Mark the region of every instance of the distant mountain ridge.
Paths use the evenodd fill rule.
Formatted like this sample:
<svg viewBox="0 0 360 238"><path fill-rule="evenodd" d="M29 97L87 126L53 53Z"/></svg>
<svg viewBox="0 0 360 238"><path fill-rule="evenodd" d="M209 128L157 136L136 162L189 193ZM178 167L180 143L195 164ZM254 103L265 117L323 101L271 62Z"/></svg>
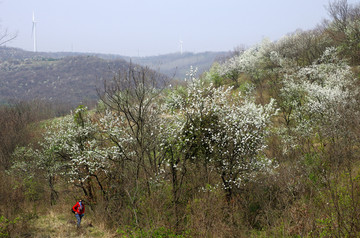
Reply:
<svg viewBox="0 0 360 238"><path fill-rule="evenodd" d="M154 56L138 57L132 57L113 54L90 53L70 52L35 52L27 51L17 48L0 47L0 60L23 59L36 59L47 58L60 59L65 57L82 56L93 56L107 60L123 60L144 66L147 66L152 69L170 77L174 77L178 79L184 79L191 66L198 68L198 73L200 74L208 70L215 60L225 57L230 53L225 51L217 52L203 52L199 53L185 52L183 54L177 53L172 53Z"/></svg>
<svg viewBox="0 0 360 238"><path fill-rule="evenodd" d="M196 53L186 52L182 54L176 53L156 56L142 57L124 57L124 59L129 60L137 64L144 65L149 67L154 70L158 71L170 77L182 80L186 77L186 73L189 71L191 66L198 68L198 75L208 70L211 66L216 60L225 56L229 54L228 52L208 52Z"/></svg>
<svg viewBox="0 0 360 238"><path fill-rule="evenodd" d="M210 68L216 57L221 57L224 53L207 52L196 54L192 53L176 54L172 54L149 57L127 57L116 55L79 53L67 52L31 52L15 48L0 47L0 103L5 103L12 99L30 100L35 98L40 99L59 101L75 105L88 101L92 101L97 99L97 94L96 89L102 87L104 80L111 80L117 72L128 67L130 61L135 64L143 65L167 75L171 78L183 79L190 66L198 67L200 73Z"/></svg>

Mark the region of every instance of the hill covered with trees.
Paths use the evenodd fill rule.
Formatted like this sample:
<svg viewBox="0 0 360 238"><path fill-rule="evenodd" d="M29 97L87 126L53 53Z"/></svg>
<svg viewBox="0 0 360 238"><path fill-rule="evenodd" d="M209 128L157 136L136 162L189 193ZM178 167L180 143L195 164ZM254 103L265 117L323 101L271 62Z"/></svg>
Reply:
<svg viewBox="0 0 360 238"><path fill-rule="evenodd" d="M199 73L209 69L214 60L226 53L211 53L211 52L195 54L187 53L183 55L177 54L173 54L150 57L136 57L132 58L115 55L77 53L49 53L39 52L35 53L13 48L0 47L0 102L4 103L14 99L19 100L30 100L34 99L51 100L75 105L94 102L97 98L97 89L102 88L105 80L111 80L119 70L126 68L130 62L149 67L166 75L174 79L184 79L186 74L185 70L194 64L198 65L199 69Z"/></svg>
<svg viewBox="0 0 360 238"><path fill-rule="evenodd" d="M63 212L78 198L83 198L87 207L86 224L77 235L94 235L94 228L104 236L135 237L358 237L360 233L360 179L360 93L359 89L360 5L352 5L343 0L329 3L328 9L331 20L314 30L294 32L275 42L266 40L219 63L215 63L207 72L198 77L195 69L190 69L185 85L166 87L161 75L145 68L130 66L113 78L112 83L104 86L96 109L90 110L81 104L69 115L47 121L34 119L27 107L4 107L1 112L12 117L4 123L13 133L1 138L12 146L1 147L4 164L0 174L3 183L0 190L2 204L12 204L1 206L0 231L7 235L19 236L27 233L36 236L40 222L53 217L48 211L60 211L59 220L71 219L71 212ZM22 133L22 140L17 142L16 132Z"/></svg>
<svg viewBox="0 0 360 238"><path fill-rule="evenodd" d="M123 60L116 60L112 61L106 60L92 56L72 56L74 57L57 58L37 58L9 59L0 63L0 101L7 102L13 99L20 100L31 100L36 99L59 102L75 105L92 102L97 99L96 88L102 88L105 80L111 79L115 75L117 71L128 67L128 63Z"/></svg>
<svg viewBox="0 0 360 238"><path fill-rule="evenodd" d="M170 77L175 79L184 80L188 71L191 66L196 66L197 70L198 76L207 71L215 61L217 61L230 55L230 52L204 52L198 53L184 52L183 54L177 53L163 55L143 57L124 57L124 58L140 65L147 66L154 70L164 74Z"/></svg>

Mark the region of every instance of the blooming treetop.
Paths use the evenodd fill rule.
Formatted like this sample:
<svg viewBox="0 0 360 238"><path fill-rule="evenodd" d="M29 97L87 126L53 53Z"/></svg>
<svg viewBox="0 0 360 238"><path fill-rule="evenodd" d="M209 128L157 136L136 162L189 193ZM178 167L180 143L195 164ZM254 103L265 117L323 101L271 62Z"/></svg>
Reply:
<svg viewBox="0 0 360 238"><path fill-rule="evenodd" d="M339 59L335 48L328 48L323 54L321 58L309 66L298 68L296 71L292 70L285 74L283 81L283 87L281 90L281 96L284 100L289 108L293 108L290 117L295 124L294 131L298 135L302 135L302 137L312 137L316 133L320 133L324 136L337 133L335 129L342 119L344 110L354 103L354 96L356 92L352 86L355 82L355 78L350 68L345 61ZM325 129L331 125L333 125L333 130ZM320 126L318 125L326 125L326 127Z"/></svg>
<svg viewBox="0 0 360 238"><path fill-rule="evenodd" d="M201 138L200 144L205 148L207 156L207 160L216 167L224 182L225 189L229 189L234 185L239 186L244 178L250 176L253 172L265 167L271 161L261 156L266 146L267 129L271 122L271 117L277 112L274 108L274 100L265 106L257 105L252 101L241 96L241 94L233 95L231 87L214 87L211 83L209 84L202 80L192 77L187 88L187 97L183 98L178 95L172 95L172 99L168 105L173 108L178 108L174 110L175 122L182 133L187 135L186 140L190 143Z"/></svg>
<svg viewBox="0 0 360 238"><path fill-rule="evenodd" d="M219 69L219 75L223 77L227 77L236 80L238 76L242 73L246 73L254 77L259 77L260 71L258 71L262 69L261 65L264 57L270 53L273 45L269 40L265 39L262 43L251 48L245 51L240 55L235 56L231 58L224 63L220 65Z"/></svg>

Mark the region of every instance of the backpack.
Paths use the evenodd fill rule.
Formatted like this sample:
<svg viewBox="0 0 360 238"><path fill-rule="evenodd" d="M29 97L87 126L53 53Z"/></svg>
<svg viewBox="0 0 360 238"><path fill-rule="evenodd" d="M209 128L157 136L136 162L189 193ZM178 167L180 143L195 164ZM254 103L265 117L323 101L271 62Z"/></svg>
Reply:
<svg viewBox="0 0 360 238"><path fill-rule="evenodd" d="M73 208L71 208L71 212L75 214L75 210L74 212Z"/></svg>

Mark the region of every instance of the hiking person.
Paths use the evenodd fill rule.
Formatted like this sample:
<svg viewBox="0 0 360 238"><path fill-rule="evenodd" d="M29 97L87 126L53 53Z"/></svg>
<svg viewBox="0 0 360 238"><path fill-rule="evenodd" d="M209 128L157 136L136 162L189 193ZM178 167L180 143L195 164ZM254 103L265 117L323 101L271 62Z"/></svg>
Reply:
<svg viewBox="0 0 360 238"><path fill-rule="evenodd" d="M80 199L72 208L72 209L75 214L75 216L77 220L77 226L79 229L81 221L81 220L84 215L85 209L85 205L84 205L82 200Z"/></svg>

